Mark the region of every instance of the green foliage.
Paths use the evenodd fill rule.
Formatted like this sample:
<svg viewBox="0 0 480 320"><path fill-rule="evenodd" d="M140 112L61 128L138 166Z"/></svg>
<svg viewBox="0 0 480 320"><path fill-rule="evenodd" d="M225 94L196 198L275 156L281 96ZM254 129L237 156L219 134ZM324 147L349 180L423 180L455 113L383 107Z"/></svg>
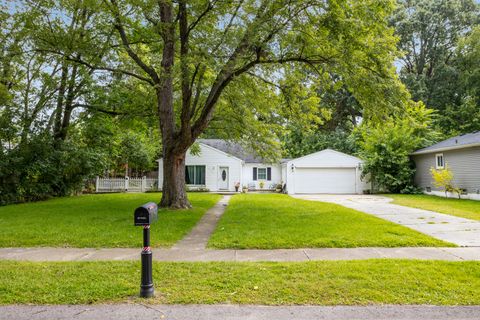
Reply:
<svg viewBox="0 0 480 320"><path fill-rule="evenodd" d="M92 114L86 113L82 119L77 137L86 145L95 150L101 159L105 173L113 175L125 175L127 167L131 170L129 174L137 175L141 175L147 171L155 169L157 165L156 160L159 156L160 143L159 142L158 131L154 128L149 127L147 121L142 121L135 118L130 118L122 119L103 114Z"/></svg>
<svg viewBox="0 0 480 320"><path fill-rule="evenodd" d="M287 133L283 138L285 157L288 158L295 158L299 157L328 148L349 154L353 154L357 152L357 145L353 136L349 133L341 130L331 131L317 130L319 131L310 131L302 130L302 128L295 128Z"/></svg>
<svg viewBox="0 0 480 320"><path fill-rule="evenodd" d="M398 47L404 52L400 74L402 80L408 88L414 101L423 101L427 107L439 111L435 123L441 131L447 135L453 135L480 130L480 121L478 91L479 48L478 43L478 26L480 22L480 5L473 0L427 0L411 1L401 0L392 21L399 39Z"/></svg>
<svg viewBox="0 0 480 320"><path fill-rule="evenodd" d="M444 168L438 170L432 167L430 169L431 174L433 181L434 186L439 188L443 188L447 197L447 192L456 193L460 199L461 189L453 185L454 176L447 163L446 163Z"/></svg>
<svg viewBox="0 0 480 320"><path fill-rule="evenodd" d="M0 205L16 202L33 201L44 199L53 196L61 196L80 191L83 185L84 179L90 177L102 168L98 166L97 155L87 148L80 147L71 141L56 145L50 136L37 136L28 142L17 146L7 152L0 153Z"/></svg>
<svg viewBox="0 0 480 320"><path fill-rule="evenodd" d="M301 156L328 148L351 154L356 153L357 146L352 132L357 125L363 112L362 107L349 90L344 87L341 80L337 77L331 76L333 82L329 85L317 87L317 93L320 99L312 118L308 121L304 121L296 119L292 117L280 136L283 144L284 156L291 158Z"/></svg>
<svg viewBox="0 0 480 320"><path fill-rule="evenodd" d="M270 85L255 77L244 77L236 82L235 86L230 86L224 91L223 98L217 103L217 111L208 128L202 137L207 138L218 138L238 142L244 145L246 149L252 150L258 155L267 161L273 161L277 160L281 154L281 147L277 138L281 133L283 129L282 124L288 116L284 114L281 107L283 102L281 97L273 91Z"/></svg>
<svg viewBox="0 0 480 320"><path fill-rule="evenodd" d="M460 78L462 82L468 89L468 94L476 99L477 103L480 103L480 66L478 62L480 61L480 25L477 25L470 34L460 39L459 45L457 49L458 61L463 71Z"/></svg>
<svg viewBox="0 0 480 320"><path fill-rule="evenodd" d="M75 48L66 31L61 29L60 36L49 34L50 42L43 41L42 45L70 58L78 53L95 68L112 71L114 76L125 74L133 77L136 82L143 81L147 95L146 104L157 103L160 108L168 108L155 99L163 86L156 78L172 80L173 108L158 114L160 122L164 121L163 127L169 127L162 115L172 112L175 132L192 127L207 137L223 138L243 142L267 159L279 158L281 149L276 136L286 121L318 122L318 88L333 86L346 88L366 111L365 117L376 117L395 106L399 106L406 98L406 92L396 77L393 62L397 55L393 30L388 25L388 18L394 8L394 0L351 1L347 0L299 2L281 0L269 1L217 1L207 4L203 1L188 1L185 13L189 28L188 36L180 37L179 18L173 24L174 57L165 57L165 29L162 25L157 1L124 0L109 4L98 1L83 1L86 11L95 16L95 22ZM101 60L89 54L92 48L101 47L106 33L112 36L104 42L113 44ZM180 17L181 2L166 2L165 7L171 8L175 17ZM175 61L173 69L166 72L161 64L171 58ZM57 7L72 7L74 2L58 2ZM181 136L189 137L190 132L182 132ZM162 137L170 142L174 137ZM123 40L119 29L124 29ZM182 120L182 115L190 115Z"/></svg>
<svg viewBox="0 0 480 320"><path fill-rule="evenodd" d="M445 189L445 192L446 190L452 187L453 176L453 172L449 169L448 164L446 164L444 169L435 170L437 169L433 168L429 168L433 179L433 185L436 187L440 187Z"/></svg>
<svg viewBox="0 0 480 320"><path fill-rule="evenodd" d="M359 155L364 161L363 170L362 172L363 176L371 181L376 191L386 191L396 193L402 192L407 192L413 184L413 178L415 170L414 165L409 156L409 154L419 148L429 145L438 138L438 134L431 129L432 119L432 110L426 109L422 103L412 103L406 106L405 112L390 116L381 123L364 123L358 130L360 148Z"/></svg>
<svg viewBox="0 0 480 320"><path fill-rule="evenodd" d="M108 171L116 171L127 164L137 173L153 169L159 148L157 126L154 116L153 103L144 103L148 94L140 84L130 82L118 75L110 76L100 72L96 73L86 66L74 63L72 59L82 57L93 63L99 59L113 59L104 49L110 46L105 35L96 33L104 21L100 20L95 11L96 0L43 1L18 3L13 10L0 11L0 204L15 202L32 201L75 193L81 189L85 180ZM59 52L69 53L70 59L65 59ZM94 20L97 25L90 24Z"/></svg>

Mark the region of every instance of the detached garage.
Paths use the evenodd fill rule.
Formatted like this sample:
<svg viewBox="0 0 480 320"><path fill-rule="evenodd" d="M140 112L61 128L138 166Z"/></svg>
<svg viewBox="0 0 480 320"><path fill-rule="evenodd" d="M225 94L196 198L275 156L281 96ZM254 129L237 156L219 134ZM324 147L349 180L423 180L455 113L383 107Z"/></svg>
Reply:
<svg viewBox="0 0 480 320"><path fill-rule="evenodd" d="M287 192L290 194L360 194L365 190L370 188L368 184L361 180L361 159L344 153L329 149L328 149L299 158L283 162L282 167L282 179L286 182Z"/></svg>

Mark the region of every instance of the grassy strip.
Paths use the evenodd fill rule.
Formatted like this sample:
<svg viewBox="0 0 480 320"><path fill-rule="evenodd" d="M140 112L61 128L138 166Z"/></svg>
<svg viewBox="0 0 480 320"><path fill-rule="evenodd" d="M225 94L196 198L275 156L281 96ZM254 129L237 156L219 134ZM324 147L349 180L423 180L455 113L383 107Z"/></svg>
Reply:
<svg viewBox="0 0 480 320"><path fill-rule="evenodd" d="M257 248L261 249L284 248L329 247L369 247L373 246L384 247L419 246L452 246L449 244L413 230L355 210L334 204L317 202L295 199L286 195L274 194L248 194L234 196L221 219L216 230L210 239L208 246L218 248Z"/></svg>
<svg viewBox="0 0 480 320"><path fill-rule="evenodd" d="M329 261L294 263L154 263L154 277L157 295L151 303L188 304L196 303L203 304L226 303L280 305L302 304L323 305L411 304L458 305L480 305L480 262L415 261L408 260L364 260L360 261ZM82 304L106 302L124 302L136 299L139 287L139 262L69 262L45 263L0 261L0 304Z"/></svg>
<svg viewBox="0 0 480 320"><path fill-rule="evenodd" d="M480 220L480 201L461 199L445 198L436 196L424 195L410 195L396 194L390 195L386 195L386 196L394 199L393 203L406 206L422 209L443 213L464 218L476 220Z"/></svg>
<svg viewBox="0 0 480 320"><path fill-rule="evenodd" d="M41 246L70 247L137 247L141 245L141 230L133 225L133 212L136 207L148 201L159 202L161 193L123 193L121 194L102 194L60 198L39 202L5 206L0 208L0 247ZM173 211L164 209L159 211L159 221L152 226L152 246L170 246L183 237L194 226L204 213L218 201L221 196L213 194L192 193L188 195L194 209Z"/></svg>

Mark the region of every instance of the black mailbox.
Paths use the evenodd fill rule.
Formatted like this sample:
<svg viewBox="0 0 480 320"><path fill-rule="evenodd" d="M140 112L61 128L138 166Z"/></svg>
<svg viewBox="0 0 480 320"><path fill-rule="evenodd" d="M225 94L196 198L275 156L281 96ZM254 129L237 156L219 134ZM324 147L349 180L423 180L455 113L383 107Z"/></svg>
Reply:
<svg viewBox="0 0 480 320"><path fill-rule="evenodd" d="M137 226L142 226L149 225L158 220L158 208L157 204L153 202L149 202L137 208L134 213L134 225Z"/></svg>

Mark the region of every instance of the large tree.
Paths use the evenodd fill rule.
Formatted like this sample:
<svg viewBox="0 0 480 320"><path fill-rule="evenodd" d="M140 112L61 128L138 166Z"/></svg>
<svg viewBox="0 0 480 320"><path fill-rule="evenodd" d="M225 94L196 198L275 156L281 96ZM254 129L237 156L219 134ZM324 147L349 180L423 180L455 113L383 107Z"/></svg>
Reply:
<svg viewBox="0 0 480 320"><path fill-rule="evenodd" d="M469 71L464 69L461 62L463 56L470 48L459 52L459 45L462 38L470 33L474 27L480 23L480 7L475 0L421 0L415 1L401 0L392 20L396 33L400 39L398 45L400 50L404 51L404 56L400 59L401 63L400 77L411 93L414 100L424 102L427 107L438 111L437 124L445 134L450 135L467 132L476 127L469 125L469 119L459 115L472 111L468 108L469 102L465 100L468 94L462 80ZM464 126L464 130L459 130L459 126Z"/></svg>
<svg viewBox="0 0 480 320"><path fill-rule="evenodd" d="M194 1L148 0L83 0L82 5L95 9L97 14L91 30L102 28L101 34L116 34L110 39L111 54L115 52L116 58L93 57L73 51L59 50L67 59L93 69L125 74L149 85L155 94L162 141L164 178L161 205L176 208L190 207L185 191L185 156L188 149L200 135L204 133L214 119L230 116L228 112L222 113L231 98L240 95L240 88L248 95L260 84L270 84L270 89L257 94L261 96L274 94L281 95L285 90L291 94L279 103L271 103L269 112L262 106L260 116L255 110L255 101L250 101L253 105L238 105L239 114L249 108L252 121L262 121L268 117L289 114L297 118L310 118L319 101L311 96L318 84L333 82L329 75L336 74L336 85L346 87L365 110L364 117L378 117L388 108L401 105L406 96L402 87L398 85L392 63L396 55L393 33L387 23L394 1L388 0L357 1L351 0L307 0L303 1L281 0ZM97 38L85 36L94 44Z"/></svg>

